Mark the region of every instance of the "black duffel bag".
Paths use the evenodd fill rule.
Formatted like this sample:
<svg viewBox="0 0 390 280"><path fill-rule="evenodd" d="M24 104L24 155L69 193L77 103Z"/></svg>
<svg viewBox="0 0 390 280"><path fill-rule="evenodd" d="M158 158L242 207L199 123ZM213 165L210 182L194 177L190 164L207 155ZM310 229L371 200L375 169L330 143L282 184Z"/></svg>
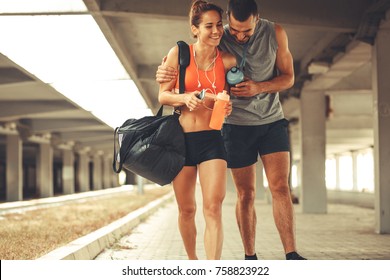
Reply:
<svg viewBox="0 0 390 280"><path fill-rule="evenodd" d="M163 107L162 106L156 116L149 116L138 119L130 119L124 122L122 126L116 128L114 134L114 149L113 170L118 174L124 168L147 179L160 185L165 185L171 183L184 166L185 158L185 146L184 133L178 119L181 110L176 110L172 115L162 116ZM185 42L179 41L179 63L180 79L179 83L180 89L180 93L184 93L184 83L185 69L189 63L189 50L188 46ZM118 144L120 147L119 152L118 150Z"/></svg>
<svg viewBox="0 0 390 280"><path fill-rule="evenodd" d="M115 130L115 143L119 143L118 138L121 139L119 154L115 150L116 158L117 163L114 161L114 171L118 173L121 171L122 167L151 181L161 185L169 184L173 180L183 167L185 160L185 144L183 131L178 120L178 114L174 113L173 115L165 116L160 115L127 120L123 125ZM119 166L117 169L118 162Z"/></svg>

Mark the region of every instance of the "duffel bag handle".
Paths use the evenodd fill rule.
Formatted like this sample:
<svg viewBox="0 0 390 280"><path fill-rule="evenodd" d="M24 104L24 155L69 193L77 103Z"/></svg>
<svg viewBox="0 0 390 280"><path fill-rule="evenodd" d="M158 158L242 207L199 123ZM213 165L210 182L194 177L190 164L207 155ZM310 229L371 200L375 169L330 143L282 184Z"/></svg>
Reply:
<svg viewBox="0 0 390 280"><path fill-rule="evenodd" d="M123 162L121 158L119 158L119 162L117 161L117 157L120 156L117 148L118 148L119 141L117 135L118 135L118 131L119 127L117 127L114 132L114 147L113 164L113 168L114 172L119 173L121 172L122 168ZM117 168L117 162L119 166Z"/></svg>

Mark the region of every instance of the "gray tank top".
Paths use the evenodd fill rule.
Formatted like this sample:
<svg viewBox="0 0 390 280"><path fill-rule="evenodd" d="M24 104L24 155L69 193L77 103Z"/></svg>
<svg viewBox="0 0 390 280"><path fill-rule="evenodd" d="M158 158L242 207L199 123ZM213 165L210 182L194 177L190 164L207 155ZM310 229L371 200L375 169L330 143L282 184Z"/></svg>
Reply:
<svg viewBox="0 0 390 280"><path fill-rule="evenodd" d="M278 48L275 34L274 23L264 19L260 19L256 26L254 33L249 40L246 55L246 60L244 70L244 75L252 80L257 82L271 80L276 74L276 70L275 65L277 48ZM227 117L225 123L239 125L261 125L271 123L284 118L283 112L278 93L261 93L251 97L239 98L231 95L231 100L233 105L233 109L231 115ZM237 64L240 65L243 56L244 44L239 44L229 32L228 24L224 28L223 37L219 46L222 50L233 54L237 59Z"/></svg>

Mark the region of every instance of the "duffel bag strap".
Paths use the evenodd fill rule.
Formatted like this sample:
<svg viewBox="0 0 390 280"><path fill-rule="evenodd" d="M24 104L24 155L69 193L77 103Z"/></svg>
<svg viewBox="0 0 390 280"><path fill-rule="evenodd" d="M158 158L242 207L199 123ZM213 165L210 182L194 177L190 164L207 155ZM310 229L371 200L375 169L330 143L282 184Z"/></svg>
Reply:
<svg viewBox="0 0 390 280"><path fill-rule="evenodd" d="M178 56L179 66L179 94L181 94L185 92L185 79L186 69L187 67L190 63L190 52L189 47L187 43L183 41L178 41L177 43L179 50ZM174 113L180 115L181 111L180 107L176 107L174 110Z"/></svg>
<svg viewBox="0 0 390 280"><path fill-rule="evenodd" d="M179 48L179 60L178 58L179 64L179 93L184 93L185 91L185 79L186 69L187 67L190 63L190 52L189 47L187 43L183 41L178 41L177 44Z"/></svg>

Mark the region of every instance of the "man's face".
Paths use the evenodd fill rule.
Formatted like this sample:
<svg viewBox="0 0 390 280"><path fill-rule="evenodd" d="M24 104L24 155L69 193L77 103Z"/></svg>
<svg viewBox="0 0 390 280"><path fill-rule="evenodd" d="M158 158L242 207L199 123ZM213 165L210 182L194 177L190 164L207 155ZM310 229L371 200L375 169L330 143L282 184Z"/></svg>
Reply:
<svg viewBox="0 0 390 280"><path fill-rule="evenodd" d="M232 36L234 37L237 42L242 44L247 42L252 35L253 35L256 25L258 21L258 16L255 16L251 15L246 21L242 22L236 20L232 14L231 12L228 16L229 27L229 31Z"/></svg>

